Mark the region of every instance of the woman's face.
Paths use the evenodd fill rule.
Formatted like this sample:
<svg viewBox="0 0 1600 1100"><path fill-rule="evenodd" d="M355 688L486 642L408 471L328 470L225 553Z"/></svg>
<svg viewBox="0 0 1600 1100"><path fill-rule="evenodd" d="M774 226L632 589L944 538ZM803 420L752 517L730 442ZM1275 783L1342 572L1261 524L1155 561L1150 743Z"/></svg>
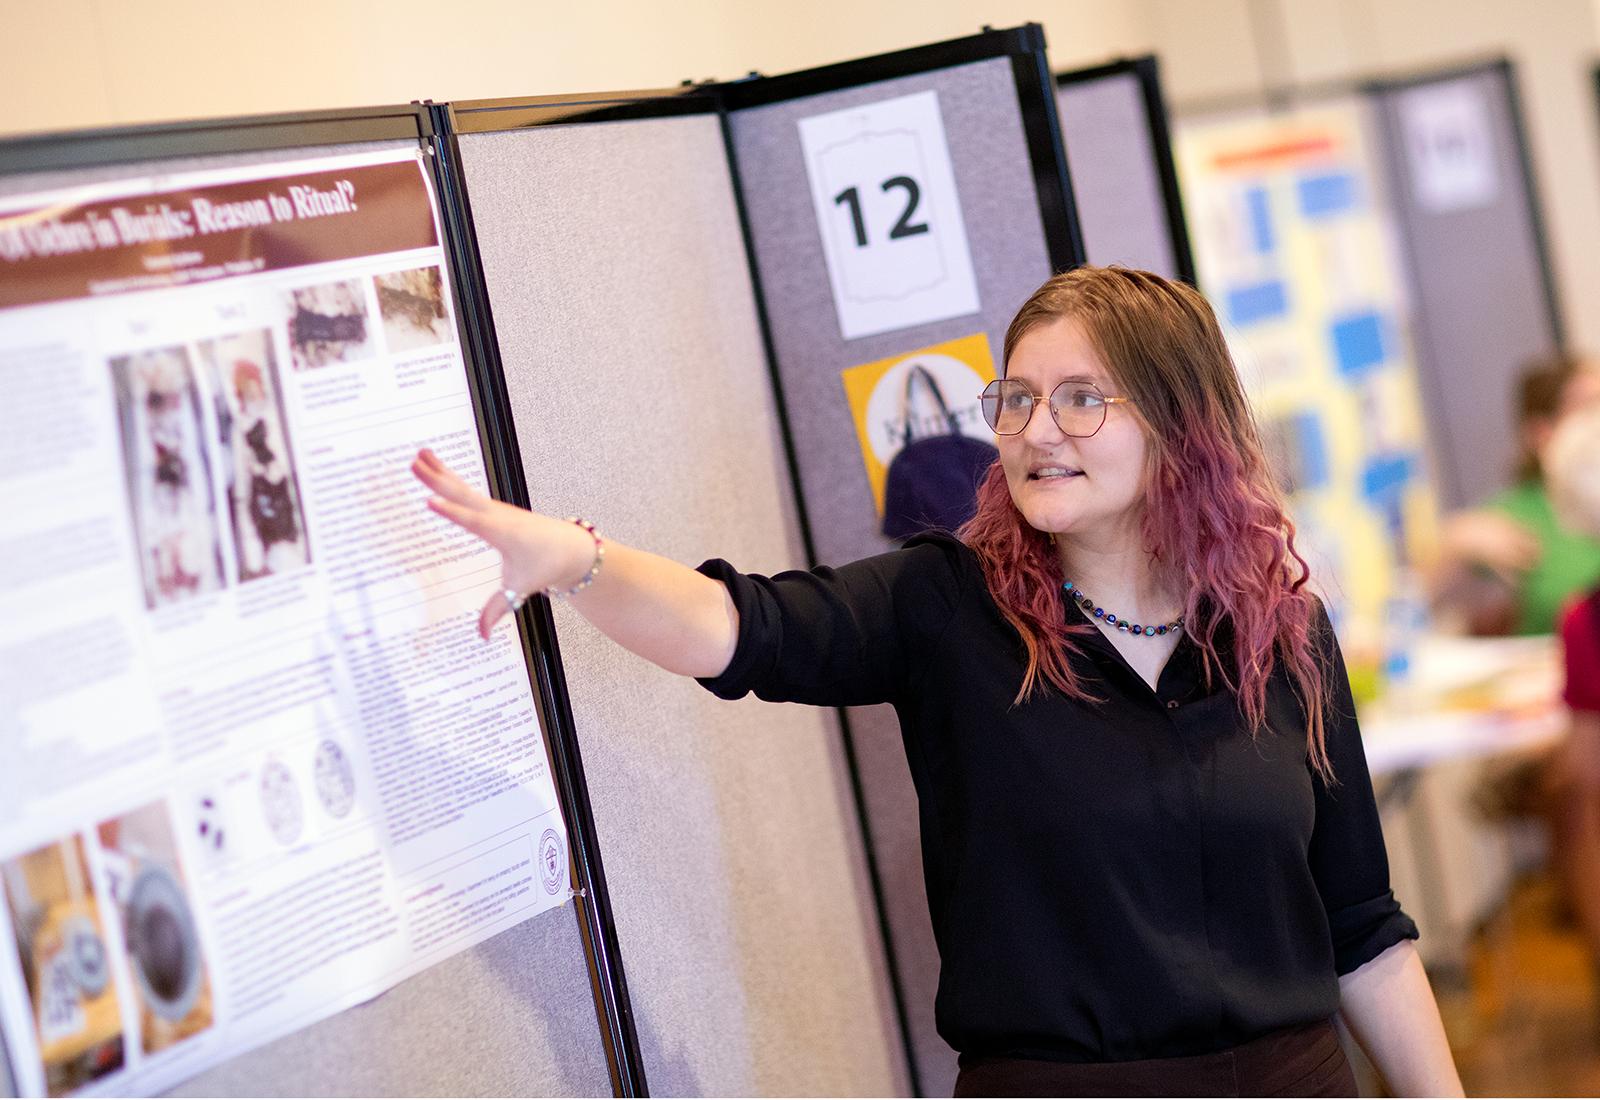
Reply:
<svg viewBox="0 0 1600 1100"><path fill-rule="evenodd" d="M1137 531L1145 493L1145 474L1148 446L1142 423L1129 404L1111 404L1099 432L1089 437L1069 437L1060 430L1045 403L1039 403L1022 433L996 437L1012 498L1031 527L1045 532L1074 535L1112 534ZM1024 381L1037 396L1048 397L1062 381L1091 382L1106 396L1122 396L1079 322L1069 316L1034 327L1015 345L1005 376Z"/></svg>

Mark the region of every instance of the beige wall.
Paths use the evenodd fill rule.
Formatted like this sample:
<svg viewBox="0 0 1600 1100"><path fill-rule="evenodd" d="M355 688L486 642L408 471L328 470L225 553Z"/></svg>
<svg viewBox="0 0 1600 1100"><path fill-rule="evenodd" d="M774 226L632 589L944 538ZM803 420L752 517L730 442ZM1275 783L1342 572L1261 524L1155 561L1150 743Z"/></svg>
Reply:
<svg viewBox="0 0 1600 1100"><path fill-rule="evenodd" d="M1161 54L1171 97L1178 102L1260 88L1265 83L1325 80L1505 52L1517 61L1564 310L1575 342L1600 350L1600 119L1589 71L1600 50L1600 0L834 0L779 4L769 0L562 0L275 0L0 0L8 47L0 67L0 134L227 114L670 85L686 78L733 78L753 69L780 72L971 33L984 23L1005 27L1032 19L1045 24L1054 63L1061 68L1151 50Z"/></svg>
<svg viewBox="0 0 1600 1100"><path fill-rule="evenodd" d="M1027 3L1016 0L824 0L780 4L764 0L454 0L275 0L271 3L210 0L0 0L0 22L9 44L0 67L0 133L298 109L664 86L689 78L732 78L754 69L777 73L976 32L983 23L1006 27L1032 19L1045 23L1058 62L1081 63L1147 48L1146 4L1080 0Z"/></svg>

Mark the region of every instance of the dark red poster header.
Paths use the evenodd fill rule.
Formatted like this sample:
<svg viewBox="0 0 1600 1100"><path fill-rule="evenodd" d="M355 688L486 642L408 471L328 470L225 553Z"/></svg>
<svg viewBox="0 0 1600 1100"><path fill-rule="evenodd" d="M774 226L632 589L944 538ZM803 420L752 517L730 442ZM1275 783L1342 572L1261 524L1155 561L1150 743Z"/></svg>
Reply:
<svg viewBox="0 0 1600 1100"><path fill-rule="evenodd" d="M418 163L408 160L37 209L0 216L0 308L194 284L217 279L438 245L428 192Z"/></svg>

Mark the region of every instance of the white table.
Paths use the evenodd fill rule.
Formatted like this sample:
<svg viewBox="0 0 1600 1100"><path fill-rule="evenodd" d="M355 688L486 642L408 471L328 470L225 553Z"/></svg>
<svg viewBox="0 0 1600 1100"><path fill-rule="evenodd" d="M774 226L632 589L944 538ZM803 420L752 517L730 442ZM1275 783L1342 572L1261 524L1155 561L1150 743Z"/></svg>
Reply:
<svg viewBox="0 0 1600 1100"><path fill-rule="evenodd" d="M1381 812L1385 815L1397 894L1424 930L1424 954L1436 976L1465 980L1466 949L1473 931L1501 907L1516 868L1505 825L1486 821L1470 805L1483 771L1472 762L1542 750L1560 741L1569 719L1560 699L1563 673L1558 642L1551 636L1490 640L1426 635L1413 655L1413 675L1404 687L1360 708L1363 741Z"/></svg>

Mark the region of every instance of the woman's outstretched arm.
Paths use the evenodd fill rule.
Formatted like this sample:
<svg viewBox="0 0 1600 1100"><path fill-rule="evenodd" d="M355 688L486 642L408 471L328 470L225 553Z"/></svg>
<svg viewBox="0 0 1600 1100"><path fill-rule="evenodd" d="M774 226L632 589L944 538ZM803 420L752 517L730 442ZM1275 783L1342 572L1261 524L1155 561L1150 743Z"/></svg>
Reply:
<svg viewBox="0 0 1600 1100"><path fill-rule="evenodd" d="M617 643L671 672L696 677L714 677L730 664L738 637L738 613L725 586L679 563L606 540L604 563L592 585L569 597L572 606ZM412 463L412 471L433 494L427 507L487 542L502 555L502 586L524 596L546 590L567 591L587 575L596 555L592 535L573 523L496 501L468 485L425 448ZM479 632L485 638L510 607L503 594L496 593L487 600L480 616Z"/></svg>

